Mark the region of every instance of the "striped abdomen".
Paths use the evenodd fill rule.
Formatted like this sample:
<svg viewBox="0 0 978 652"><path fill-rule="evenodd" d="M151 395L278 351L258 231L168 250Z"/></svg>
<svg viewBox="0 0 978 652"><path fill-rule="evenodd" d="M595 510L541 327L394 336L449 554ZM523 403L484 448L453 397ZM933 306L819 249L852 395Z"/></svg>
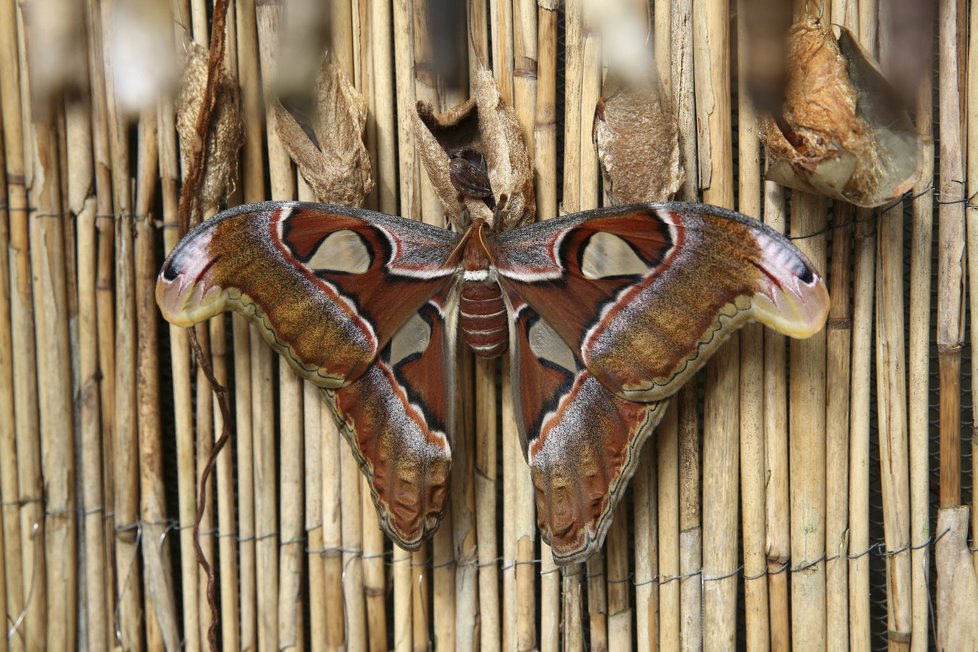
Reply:
<svg viewBox="0 0 978 652"><path fill-rule="evenodd" d="M460 304L460 324L466 344L479 356L485 358L494 358L505 352L508 347L508 332L507 313L500 287L495 280L489 278L488 270L466 271L461 291Z"/></svg>

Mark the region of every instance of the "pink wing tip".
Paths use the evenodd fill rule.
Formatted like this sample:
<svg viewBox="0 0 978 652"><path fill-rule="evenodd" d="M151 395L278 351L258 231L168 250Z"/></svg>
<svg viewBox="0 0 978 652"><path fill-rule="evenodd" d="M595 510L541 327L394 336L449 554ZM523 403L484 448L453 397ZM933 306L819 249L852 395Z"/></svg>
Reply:
<svg viewBox="0 0 978 652"><path fill-rule="evenodd" d="M158 277L156 289L156 301L165 319L176 326L187 327L211 317L225 310L226 298L221 288L208 282L205 275L216 260L201 251L194 239L181 244L165 262Z"/></svg>

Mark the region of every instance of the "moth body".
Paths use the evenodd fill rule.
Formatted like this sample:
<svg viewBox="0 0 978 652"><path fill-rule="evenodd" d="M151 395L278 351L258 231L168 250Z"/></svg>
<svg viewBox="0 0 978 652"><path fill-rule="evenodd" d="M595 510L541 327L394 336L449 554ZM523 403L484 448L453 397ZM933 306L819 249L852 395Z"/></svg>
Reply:
<svg viewBox="0 0 978 652"><path fill-rule="evenodd" d="M466 239L460 292L459 323L465 341L475 354L483 358L492 359L504 353L508 347L508 321L507 310L495 272L482 247L482 234L478 231L483 228L483 223L477 223L472 226Z"/></svg>

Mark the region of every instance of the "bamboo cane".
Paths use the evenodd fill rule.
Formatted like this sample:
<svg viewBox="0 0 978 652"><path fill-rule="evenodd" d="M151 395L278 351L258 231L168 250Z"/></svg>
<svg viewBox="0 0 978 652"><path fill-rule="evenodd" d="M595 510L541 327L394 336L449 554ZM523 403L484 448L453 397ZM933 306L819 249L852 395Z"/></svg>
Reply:
<svg viewBox="0 0 978 652"><path fill-rule="evenodd" d="M562 581L562 603L561 607L563 640L563 650L571 652L578 652L584 649L584 639L581 588L581 575L585 571L582 563L561 567Z"/></svg>
<svg viewBox="0 0 978 652"><path fill-rule="evenodd" d="M20 491L17 486L17 434L13 420L5 419L0 425L0 499L2 503L0 518L3 522L2 538L3 556L0 562L3 566L3 574L0 578L0 612L7 623L16 621L24 607L23 574L21 570L20 525L17 512ZM0 413L14 414L14 384L13 351L11 343L9 255L10 235L6 177L0 185L0 274L0 322L6 326L0 333ZM91 399L84 404L87 425L92 417L98 418L98 391L92 393L96 406L90 406ZM6 650L8 645L20 650L19 638L8 643L6 633L8 627L3 627L4 636L0 648ZM3 143L0 142L0 170L6 171L6 158ZM82 374L88 370L88 359L83 355ZM79 216L79 231L86 227L85 217ZM88 259L79 262L80 269L87 269ZM0 141L3 140L3 124L0 120ZM82 333L88 333L84 322L80 329ZM91 349L86 347L83 351L86 355ZM82 237L87 237L87 229Z"/></svg>
<svg viewBox="0 0 978 652"><path fill-rule="evenodd" d="M496 364L478 357L475 361L475 420L476 454L475 463L476 475L475 488L479 570L479 595L481 638L481 649L486 650L499 650L498 572L496 561L497 554L496 533L496 482L497 466L496 405L495 394Z"/></svg>
<svg viewBox="0 0 978 652"><path fill-rule="evenodd" d="M8 627L8 639L14 636L32 649L40 649L44 630L46 595L42 537L40 541L34 534L35 525L39 526L42 512L40 501L42 495L37 386L31 379L36 379L36 361L33 352L35 346L27 188L29 171L25 159L23 124L21 118L21 69L19 60L17 35L18 13L12 0L0 3L0 99L3 124L10 223L11 336L14 378L28 379L13 385L19 495L20 538L24 604L27 611Z"/></svg>
<svg viewBox="0 0 978 652"><path fill-rule="evenodd" d="M232 317L235 364L235 400L236 420L235 439L237 447L239 559L240 643L243 649L253 649L257 644L256 619L255 495L254 474L255 437L257 421L253 422L253 405L269 400L253 389L251 381L252 367L251 333L243 316L234 313ZM246 202L260 201L265 198L263 129L257 41L255 0L241 0L236 6L238 65L238 77L242 93L242 108L245 133L242 160L242 177L243 195ZM263 391L270 396L271 388L267 386Z"/></svg>
<svg viewBox="0 0 978 652"><path fill-rule="evenodd" d="M580 196L581 178L581 102L570 101L565 103L564 117L564 157L563 186L560 203L562 213L569 213L581 210L582 204ZM564 75L565 83L564 94L565 98L581 98L583 90L583 10L582 3L567 3L565 10L565 46L564 55L565 71Z"/></svg>
<svg viewBox="0 0 978 652"><path fill-rule="evenodd" d="M703 593L702 586L702 554L703 548L700 503L700 441L697 408L697 382L695 377L681 389L678 395L678 420L679 426L678 445L680 560L680 612L681 616L680 633L680 648L687 652L701 649L703 641L702 608Z"/></svg>
<svg viewBox="0 0 978 652"><path fill-rule="evenodd" d="M970 200L967 205L966 221L967 254L971 262L968 269L968 278L970 297L972 378L978 377L978 360L974 354L978 347L978 268L978 228L975 208ZM969 60L968 74L967 132L969 153L978 151L978 74L978 12L971 12L971 43L968 50ZM973 490L971 511L973 563L978 574L978 509L978 493ZM968 196L973 198L978 186L978 161L973 153L968 160ZM972 434L972 484L978 477L978 438ZM978 395L978 383L972 381L973 424L978 404L975 400ZM919 506L921 522L927 524L926 502ZM932 161L927 159L929 152L925 150L924 175L928 172L928 163L932 165ZM917 525L911 529L912 537L917 537ZM927 580L926 576L920 575L921 588ZM923 132L924 141L930 141L929 132ZM915 559L915 592L918 572ZM916 494L915 482L910 491ZM914 632L917 629L915 608ZM911 465L915 462L912 449ZM911 431L911 446L915 445ZM924 117L931 115L925 111ZM926 619L922 626L926 629ZM912 466L912 474L916 469Z"/></svg>
<svg viewBox="0 0 978 652"><path fill-rule="evenodd" d="M960 356L964 333L962 316L964 260L964 187L960 181L963 177L962 142L959 89L957 85L958 69L958 15L954 2L943 0L940 4L940 73L939 77L940 117L940 160L939 212L937 341L940 371L940 507L959 505L961 500L960 441Z"/></svg>
<svg viewBox="0 0 978 652"><path fill-rule="evenodd" d="M137 510L138 502L136 454L133 450L135 423L133 407L135 400L135 377L133 282L132 272L133 266L130 183L128 155L128 140L123 121L114 102L114 83L110 48L102 50L105 58L110 153L112 165L116 237L114 263L115 288L113 362L114 370L113 485L116 548L115 552L118 608L117 639L123 647L139 649L143 633L139 620L139 606L141 602L141 574L138 562ZM111 34L112 26L107 6L103 6L102 22L104 35Z"/></svg>
<svg viewBox="0 0 978 652"><path fill-rule="evenodd" d="M555 3L538 3L537 27L537 77L533 134L534 158L536 170L536 195L538 216L544 220L558 215L557 186L557 120L556 115L557 75L557 28L558 14ZM548 546L541 542L540 549L541 558L539 606L541 617L539 646L542 652L556 652L560 643L560 577Z"/></svg>
<svg viewBox="0 0 978 652"><path fill-rule="evenodd" d="M740 369L740 435L744 594L747 650L768 650L770 636L766 572L765 527L766 476L763 384L755 381L763 376L763 330L760 324L749 324L740 333L741 360ZM746 88L747 32L742 16L746 5L742 0L738 5L737 40L738 54L738 207L741 213L754 217L762 216L761 155L757 119Z"/></svg>
<svg viewBox="0 0 978 652"><path fill-rule="evenodd" d="M149 111L140 119L135 228L135 299L138 335L137 354L137 382L140 489L140 517L143 523L143 556L148 602L152 606L162 639L158 641L171 649L180 645L169 556L160 543L163 539L166 520L165 499L163 492L163 435L159 410L160 400L157 322L155 288L158 265L155 258L156 244L150 213L152 209L159 164L156 111ZM147 640L148 645L157 642Z"/></svg>
<svg viewBox="0 0 978 652"><path fill-rule="evenodd" d="M607 565L607 597L608 645L611 650L632 650L633 631L632 620L633 616L630 602L631 574L629 570L629 549L633 544L629 537L628 526L628 503L623 501L616 510L606 539ZM647 482L637 483L640 488L647 488Z"/></svg>
<svg viewBox="0 0 978 652"><path fill-rule="evenodd" d="M108 127L108 111L106 93L105 67L102 49L102 29L100 12L94 1L88 0L86 4L87 22L90 43L89 60L96 201L96 276L95 283L98 368L100 377L99 390L99 402L101 437L101 460L112 460L114 400L114 328L112 280L113 272L112 255L113 249L113 199ZM114 504L113 491L113 474L105 470L102 474L102 494L100 503L103 507L102 523L104 548L105 598L103 618L106 622L106 631L114 632L115 572L113 541L115 521L108 506Z"/></svg>
<svg viewBox="0 0 978 652"><path fill-rule="evenodd" d="M657 461L655 444L649 443L644 448L633 483L634 534L634 570L630 577L626 566L624 580L630 579L635 587L635 617L636 649L641 652L657 649L658 635L659 592L653 579L659 575L657 494L658 484L656 473ZM663 428L661 422L654 438L662 437ZM625 538L626 546L631 545L631 540ZM613 589L609 578L609 593ZM674 421L665 429L675 425Z"/></svg>
<svg viewBox="0 0 978 652"><path fill-rule="evenodd" d="M302 551L301 476L302 434L300 430L301 420L296 418L302 407L301 381L296 373L285 365L279 364L279 403L281 454L280 482L281 500L279 518L278 644L280 648L302 649L304 645L303 607L301 589ZM268 157L272 197L276 199L293 199L296 195L296 179L289 157L275 130L274 113L270 111L266 114ZM357 490L354 510L359 512L359 498ZM266 67L263 59L263 70L274 70L274 63ZM359 520L350 525L359 533ZM347 586L345 593L353 595L352 586ZM344 548L348 540L344 535Z"/></svg>
<svg viewBox="0 0 978 652"><path fill-rule="evenodd" d="M851 365L852 377L851 402L849 530L849 605L850 646L854 649L868 646L870 638L869 561L865 556L854 554L868 549L869 543L869 468L870 410L870 366L873 307L872 301L875 270L875 244L872 237L875 219L871 212L858 211L855 232L855 249L853 323L853 352Z"/></svg>
<svg viewBox="0 0 978 652"><path fill-rule="evenodd" d="M649 648L670 651L678 650L680 645L680 582L673 580L664 583L662 578L674 578L680 575L679 463L679 443L678 400L672 400L656 432L657 481L658 553L657 573L649 573L648 578L655 581L651 586L658 589L658 636L650 639ZM645 581L645 577L636 569L636 581ZM643 611L639 605L639 616ZM644 454L648 455L653 452L649 450ZM640 637L640 651L642 646Z"/></svg>
<svg viewBox="0 0 978 652"><path fill-rule="evenodd" d="M835 205L832 221L837 225L832 234L832 252L830 278L831 309L826 334L828 355L826 365L826 573L826 606L827 642L829 649L846 648L849 640L848 568L849 416L851 371L850 367L852 324L850 289L852 258L852 221L855 215L855 207L838 201ZM856 34L858 30L857 3L846 0L833 0L831 11L834 21Z"/></svg>
<svg viewBox="0 0 978 652"><path fill-rule="evenodd" d="M877 401L885 544L890 554L886 558L889 645L891 650L909 650L912 635L911 590L910 513L907 414L906 357L903 289L903 206L901 202L882 214L877 234L876 351ZM889 35L885 30L880 39L880 59L885 62L893 57L895 47L887 36L893 36L891 28ZM883 24L889 23L890 6L884 4L880 9L880 19Z"/></svg>
<svg viewBox="0 0 978 652"><path fill-rule="evenodd" d="M342 512L340 497L341 488L340 465L341 456L348 453L337 429L333 415L328 405L321 403L320 418L322 493L324 569L324 592L333 601L331 607L327 609L325 627L325 647L330 650L340 650L346 638L345 617L346 611L345 602L338 604L343 594L342 528L341 522Z"/></svg>
<svg viewBox="0 0 978 652"><path fill-rule="evenodd" d="M737 512L738 443L739 423L739 342L733 338L726 346L722 347L706 367L706 390L704 406L703 493L704 648L709 649L725 649L733 645L736 623L736 576L714 581L708 579L728 575L737 565L737 541L725 534L736 530ZM700 182L705 203L729 207L733 206L729 44L729 3L711 1L693 7L698 127Z"/></svg>
<svg viewBox="0 0 978 652"><path fill-rule="evenodd" d="M303 484L310 489L305 492L305 533L306 541L309 596L309 647L315 651L327 650L326 624L331 610L327 605L323 535L321 422L320 390L306 380L303 385L304 476ZM299 196L302 197L307 186L300 178Z"/></svg>
<svg viewBox="0 0 978 652"><path fill-rule="evenodd" d="M279 630L279 649L300 650L305 648L302 583L304 541L302 508L303 502L302 458L303 436L303 394L302 381L290 367L279 364L279 396L281 469L279 478L281 495L280 519Z"/></svg>
<svg viewBox="0 0 978 652"><path fill-rule="evenodd" d="M384 104L385 115L389 116L391 107L386 99L394 97L392 91L384 95L383 101L379 102L375 86L375 68L378 64L377 48L382 48L382 55L386 53L385 71L380 74L387 76L384 83L389 83L391 78L390 39L390 18L389 9L380 8L381 16L377 16L373 2L366 0L353 0L352 29L355 44L354 53L355 85L368 101L368 117L365 140L374 173L375 184L365 202L368 207L379 208L381 187L379 163L377 119L379 104ZM362 563L369 649L373 651L387 649L387 629L385 607L384 535L380 527L378 515L371 498L369 484L366 478L361 478L362 528ZM396 197L387 191L384 201L388 204L386 213L396 213ZM382 44L374 42L372 36L377 30L374 23L380 19L383 29ZM386 166L393 162L393 152L383 154ZM390 183L396 184L396 173L384 169L391 176ZM384 125L390 135L393 131L393 124Z"/></svg>
<svg viewBox="0 0 978 652"><path fill-rule="evenodd" d="M911 563L913 637L910 648L918 652L928 648L929 606L929 552L926 544L931 534L929 504L929 390L929 373L931 270L931 255L933 235L933 195L931 191L934 167L932 88L932 80L927 76L919 89L916 118L918 131L923 143L921 176L914 189L912 207L911 263L908 366L909 370L908 425L910 443ZM973 307L971 315L978 314ZM975 223L973 216L969 223Z"/></svg>
<svg viewBox="0 0 978 652"><path fill-rule="evenodd" d="M519 441L514 412L508 409L514 404L506 399L505 390L513 391L507 386L508 374L504 378L504 436L514 443L514 488L515 492L514 519L516 612L515 645L520 651L538 648L536 621L537 605L534 579L538 571L534 562L536 537L534 490ZM511 44L508 48L512 57L507 65L513 70L513 104L526 148L531 153L535 151L534 139L537 95L537 5L535 0L512 0L508 18L511 27L504 35L510 36ZM498 68L504 63L496 59ZM499 6L507 5L504 0Z"/></svg>
<svg viewBox="0 0 978 652"><path fill-rule="evenodd" d="M411 554L410 563L411 577L412 621L412 644L414 652L421 652L431 648L430 631L431 612L430 603L428 566L430 566L430 543L425 541L419 549Z"/></svg>
<svg viewBox="0 0 978 652"><path fill-rule="evenodd" d="M252 344L253 394L260 385L255 386L256 374L267 386L255 403L261 414L253 413L254 432L257 442L255 447L259 461L255 467L256 497L256 573L262 580L258 585L257 605L259 647L271 649L278 645L281 632L279 600L280 568L276 536L279 525L277 521L275 488L276 484L274 428L274 412L271 392L266 390L272 386L274 376L272 354L252 330ZM294 192L294 177L289 159L275 131L274 113L266 102L266 130L268 166L271 172L271 197L277 199L291 198ZM281 17L279 6L261 4L256 6L256 17L262 79L266 92L275 72L277 39Z"/></svg>
<svg viewBox="0 0 978 652"><path fill-rule="evenodd" d="M177 449L178 513L181 547L180 570L182 592L184 596L197 595L197 566L192 543L192 528L195 518L196 482L193 407L189 343L183 328L170 326L169 333L173 399L175 411L174 420ZM172 101L161 101L159 105L160 173L162 184L164 234L164 250L168 252L177 243L179 232L177 217L179 173L174 110ZM183 599L182 604L182 618L186 643L189 647L200 646L200 625L197 599Z"/></svg>
<svg viewBox="0 0 978 652"><path fill-rule="evenodd" d="M849 608L850 646L854 649L866 649L870 643L869 560L865 556L853 554L866 550L869 545L869 476L871 339L873 324L873 295L876 250L873 238L875 218L870 211L858 210L855 229L852 346L850 416L850 490L849 513L849 550L853 557L849 562ZM872 54L876 52L876 1L861 0L859 4L859 35L862 46Z"/></svg>
<svg viewBox="0 0 978 652"><path fill-rule="evenodd" d="M414 56L413 13L413 0L398 0L393 7L394 61L396 104L396 113L400 116L410 115L415 109L416 100L413 67ZM409 120L399 120L397 124L399 183L399 214L416 219L421 217L421 200L413 129ZM411 649L413 643L412 630L412 599L413 592L411 554L395 546L393 562L394 566L394 646L399 652Z"/></svg>
<svg viewBox="0 0 978 652"><path fill-rule="evenodd" d="M808 564L823 557L825 549L825 338L824 332L802 341L790 340L789 351L791 362L789 372L789 428L791 500L791 557L795 566ZM826 625L825 566L820 562L799 572L794 572L791 579L792 646L796 649L821 649L824 644L814 632L824 632ZM824 229L826 221L824 200L796 190L792 195L792 235L807 236L794 241L818 269L824 269L826 260Z"/></svg>

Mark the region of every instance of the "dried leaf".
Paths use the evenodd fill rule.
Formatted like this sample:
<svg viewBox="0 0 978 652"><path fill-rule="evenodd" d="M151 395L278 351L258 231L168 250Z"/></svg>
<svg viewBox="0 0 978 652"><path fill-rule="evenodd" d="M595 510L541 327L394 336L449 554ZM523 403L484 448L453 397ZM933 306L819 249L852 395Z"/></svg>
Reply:
<svg viewBox="0 0 978 652"><path fill-rule="evenodd" d="M506 202L499 211L500 227L506 229L533 222L535 214L532 162L523 141L513 108L503 105L491 73L481 70L475 78L475 97L440 114L435 114L429 105L419 102L415 119L415 128L420 158L449 218L460 228L464 229L470 219L480 218L493 225L495 208L502 196L506 195ZM452 178L452 160L462 157L470 161L473 154L484 158L490 191L488 198L471 195L457 187Z"/></svg>
<svg viewBox="0 0 978 652"><path fill-rule="evenodd" d="M670 199L681 186L684 176L680 161L677 121L669 99L658 80L649 80L641 86L621 86L599 100L594 117L593 136L611 202L620 205L632 203Z"/></svg>
<svg viewBox="0 0 978 652"><path fill-rule="evenodd" d="M275 109L277 131L291 157L320 201L359 207L373 187L371 162L363 140L367 111L367 101L356 91L336 65L327 60L323 65L318 78L315 113L311 115L291 111L278 104Z"/></svg>
<svg viewBox="0 0 978 652"><path fill-rule="evenodd" d="M243 142L243 126L241 118L238 88L228 71L222 68L216 95L216 102L204 152L205 170L198 194L200 206L216 206L237 174L237 153ZM204 48L196 44L190 44L182 89L177 101L177 128L181 142L181 152L185 167L188 165L189 145L196 137L196 121L201 108L207 81L208 53Z"/></svg>
<svg viewBox="0 0 978 652"><path fill-rule="evenodd" d="M844 28L838 43L830 29L807 17L794 25L789 36L789 78L782 114L776 118L765 117L762 132L771 159L766 177L787 186L847 201L863 207L879 206L901 195L913 186L919 173L920 140L907 113L901 109L891 88L874 63Z"/></svg>

